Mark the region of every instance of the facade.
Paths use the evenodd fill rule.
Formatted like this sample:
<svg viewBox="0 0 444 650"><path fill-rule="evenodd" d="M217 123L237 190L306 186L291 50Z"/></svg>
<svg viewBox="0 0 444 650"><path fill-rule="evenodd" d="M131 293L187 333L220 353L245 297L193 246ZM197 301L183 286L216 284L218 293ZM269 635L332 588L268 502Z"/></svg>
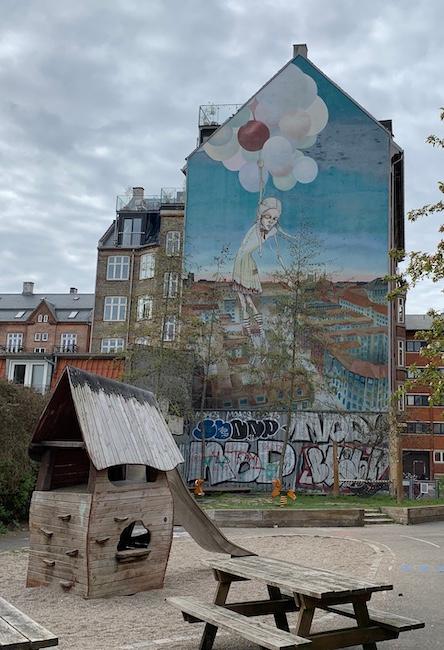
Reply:
<svg viewBox="0 0 444 650"><path fill-rule="evenodd" d="M68 294L35 294L33 282L24 282L21 294L0 294L0 376L11 381L33 387L40 392L48 390L57 358L61 355L71 358L75 354L88 352L89 346L92 309L94 298L92 294L79 294L75 288L71 288Z"/></svg>
<svg viewBox="0 0 444 650"><path fill-rule="evenodd" d="M131 196L118 197L116 218L99 242L98 247L94 314L91 344L91 353L118 353L134 345L150 346L162 341L169 346L174 345L178 337L178 318L180 311L182 268L184 200L183 192L175 190L162 190L161 196L145 197L143 188L135 187Z"/></svg>
<svg viewBox="0 0 444 650"><path fill-rule="evenodd" d="M378 122L308 60L306 46L294 46L294 57L244 105L227 108L233 114L223 121L219 107L200 107L200 144L187 158L186 225L186 268L192 279L190 309L205 322L216 321L213 343L216 348L206 402L207 409L252 409L286 401L291 387L294 410L308 411L385 412L389 394L404 377L398 368L397 340L404 337L403 303L387 305L385 276L396 269L388 254L391 248L404 248L403 201L403 156L391 133L391 121ZM280 350L289 350L292 326L286 315L290 302L297 336L298 381L290 382L290 370L276 362Z"/></svg>
<svg viewBox="0 0 444 650"><path fill-rule="evenodd" d="M428 402L430 391L427 386L418 386L409 390L405 397L406 426L402 435L403 467L404 474L408 474L419 478L424 477L430 479L438 478L444 476L444 406L430 406ZM425 341L417 337L417 332L429 329L431 325L430 317L426 315L406 315L406 334L405 363L407 367L413 364L418 368L424 367L426 361L420 354L420 349L425 345ZM408 373L409 378L414 378L414 373Z"/></svg>

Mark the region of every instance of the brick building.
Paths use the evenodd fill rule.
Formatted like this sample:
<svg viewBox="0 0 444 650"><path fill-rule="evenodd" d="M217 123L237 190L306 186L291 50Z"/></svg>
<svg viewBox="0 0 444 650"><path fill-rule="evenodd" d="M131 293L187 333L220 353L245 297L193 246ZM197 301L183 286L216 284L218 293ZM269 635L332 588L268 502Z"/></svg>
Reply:
<svg viewBox="0 0 444 650"><path fill-rule="evenodd" d="M183 234L184 194L175 190L162 190L161 196L145 196L143 187L134 187L131 196L117 197L116 218L100 240L98 246L94 315L91 342L91 353L118 353L135 344L148 346L162 340L170 346L177 340L181 290Z"/></svg>
<svg viewBox="0 0 444 650"><path fill-rule="evenodd" d="M92 294L79 294L75 288L71 288L68 294L35 294L33 282L24 282L22 292L18 294L0 294L0 377L32 387L44 393L49 388L57 357L61 355L73 356L77 353L86 353L89 349L92 310L94 298Z"/></svg>
<svg viewBox="0 0 444 650"><path fill-rule="evenodd" d="M411 474L419 477L424 476L431 479L444 476L444 406L430 406L428 402L430 391L427 386L418 385L408 391L405 400L406 424L405 432L402 436L403 462L403 470L405 474ZM431 321L427 315L406 315L405 366L410 366L414 363L418 369L425 366L425 360L420 354L420 349L425 345L425 341L416 337L416 332L430 329ZM414 378L414 373L409 373L410 378Z"/></svg>

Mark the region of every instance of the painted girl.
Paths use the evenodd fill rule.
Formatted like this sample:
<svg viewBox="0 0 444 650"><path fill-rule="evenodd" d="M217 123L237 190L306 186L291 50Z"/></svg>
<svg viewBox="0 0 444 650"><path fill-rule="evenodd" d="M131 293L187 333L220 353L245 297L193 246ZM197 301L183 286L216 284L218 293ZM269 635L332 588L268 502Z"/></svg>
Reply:
<svg viewBox="0 0 444 650"><path fill-rule="evenodd" d="M258 250L261 256L263 244L270 238L274 238L278 260L280 261L277 242L277 235L281 234L288 238L292 237L282 231L278 224L281 213L281 203L279 199L270 197L261 200L258 206L255 222L247 232L244 237L235 258L232 278L233 282L233 288L237 291L241 307L243 328L252 339L251 325L253 320L259 329L261 338L264 340L263 317L254 303L252 296L263 293L257 265L252 253Z"/></svg>

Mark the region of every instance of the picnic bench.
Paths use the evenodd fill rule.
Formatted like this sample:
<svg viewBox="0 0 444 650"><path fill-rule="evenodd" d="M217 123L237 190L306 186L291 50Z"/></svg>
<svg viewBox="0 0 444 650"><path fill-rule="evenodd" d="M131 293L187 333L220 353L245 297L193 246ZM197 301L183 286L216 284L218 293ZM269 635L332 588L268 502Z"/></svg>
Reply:
<svg viewBox="0 0 444 650"><path fill-rule="evenodd" d="M191 623L206 622L199 648L203 650L211 650L218 628L233 632L263 648L274 650L295 650L301 647L309 647L313 650L330 650L360 645L366 650L375 650L377 642L397 638L401 632L423 628L425 623L379 610L368 609L367 604L374 592L392 590L391 584L369 582L321 569L315 569L281 560L254 556L209 561L218 584L213 604L208 604L189 597L175 597L166 599L173 606L181 610L185 620ZM266 585L269 599L226 603L230 587L234 581L257 580ZM353 626L312 633L312 621L317 608L355 621ZM297 619L294 633L290 634L287 613L297 612ZM261 615L274 615L274 626L250 618Z"/></svg>
<svg viewBox="0 0 444 650"><path fill-rule="evenodd" d="M17 650L35 649L58 645L58 639L49 631L34 621L15 607L0 597L0 649Z"/></svg>

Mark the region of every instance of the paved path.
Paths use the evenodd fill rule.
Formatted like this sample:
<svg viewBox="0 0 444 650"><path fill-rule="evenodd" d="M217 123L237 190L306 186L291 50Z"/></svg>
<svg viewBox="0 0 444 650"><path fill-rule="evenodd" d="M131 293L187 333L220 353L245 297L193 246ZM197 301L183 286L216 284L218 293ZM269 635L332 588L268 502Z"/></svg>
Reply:
<svg viewBox="0 0 444 650"><path fill-rule="evenodd" d="M380 644L381 650L417 650L424 647L428 650L444 648L444 618L442 614L444 599L444 521L414 526L403 526L395 524L369 526L362 528L298 528L260 529L228 529L224 531L228 537L236 535L237 541L248 546L248 537L253 541L258 534L262 537L281 535L292 537L304 536L313 537L340 538L344 540L358 540L369 545L375 551L369 577L378 580L390 581L395 585L394 591L377 594L372 599L372 603L381 608L425 621L426 629L404 634L398 640ZM19 531L0 537L0 552L22 548L28 545L27 531ZM162 647L162 641L168 642L167 638L147 645L140 644L140 649ZM178 539L188 538L187 533L177 528L174 535ZM219 646L221 650L230 648L229 641L221 637ZM180 648L184 642L174 639L179 645L169 642L169 648ZM295 550L298 543L295 538ZM297 562L297 554L293 559Z"/></svg>

